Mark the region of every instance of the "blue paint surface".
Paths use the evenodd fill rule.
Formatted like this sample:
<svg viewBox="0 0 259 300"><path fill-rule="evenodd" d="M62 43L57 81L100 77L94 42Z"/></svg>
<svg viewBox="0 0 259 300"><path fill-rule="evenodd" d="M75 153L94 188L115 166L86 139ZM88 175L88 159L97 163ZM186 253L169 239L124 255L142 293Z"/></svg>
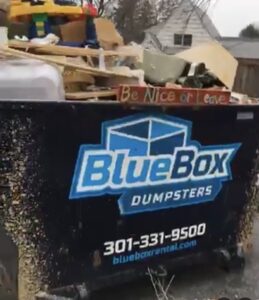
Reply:
<svg viewBox="0 0 259 300"><path fill-rule="evenodd" d="M126 215L180 207L213 201L221 190L224 182L232 179L231 162L241 144L203 146L197 141L191 140L192 122L162 114L137 114L130 117L106 122L102 126L102 140L100 145L82 145L80 148L70 193L70 199L86 199L107 194L120 195L118 203L121 214Z"/></svg>

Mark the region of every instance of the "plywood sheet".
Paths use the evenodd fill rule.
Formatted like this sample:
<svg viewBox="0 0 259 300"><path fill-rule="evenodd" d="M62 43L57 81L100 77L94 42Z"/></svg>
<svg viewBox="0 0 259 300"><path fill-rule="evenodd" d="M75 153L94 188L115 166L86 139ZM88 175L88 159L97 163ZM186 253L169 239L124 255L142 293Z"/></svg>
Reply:
<svg viewBox="0 0 259 300"><path fill-rule="evenodd" d="M207 68L220 79L221 82L227 87L232 90L238 66L238 62L222 45L215 41L210 42L176 54L176 56L192 63L192 62L201 63L205 63Z"/></svg>

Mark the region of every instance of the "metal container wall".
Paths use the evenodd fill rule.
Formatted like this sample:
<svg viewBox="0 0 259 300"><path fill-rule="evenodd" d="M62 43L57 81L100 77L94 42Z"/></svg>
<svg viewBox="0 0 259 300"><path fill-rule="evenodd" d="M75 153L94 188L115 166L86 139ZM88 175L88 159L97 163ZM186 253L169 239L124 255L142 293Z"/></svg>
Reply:
<svg viewBox="0 0 259 300"><path fill-rule="evenodd" d="M12 237L19 249L19 294L27 298L47 285L51 288L84 282L92 289L105 285L123 281L143 273L149 267L191 256L213 253L225 249L237 253L237 244L249 235L252 225L258 168L257 163L259 140L259 108L238 106L189 108L185 107L169 108L163 111L155 107L132 109L109 103L11 103L7 101L0 104L0 161L1 187L0 212L2 224Z"/></svg>

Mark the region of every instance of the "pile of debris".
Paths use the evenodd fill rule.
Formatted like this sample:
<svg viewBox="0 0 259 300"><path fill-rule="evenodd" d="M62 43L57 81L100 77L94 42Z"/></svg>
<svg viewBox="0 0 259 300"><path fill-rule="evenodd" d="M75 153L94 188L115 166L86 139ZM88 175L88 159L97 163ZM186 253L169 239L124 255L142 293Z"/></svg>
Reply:
<svg viewBox="0 0 259 300"><path fill-rule="evenodd" d="M29 41L26 37L20 38L16 36L15 39L9 41L8 47L1 48L7 54L17 57L38 59L51 64L58 64L63 75L66 100L84 100L101 99L118 100L125 103L133 103L165 105L219 105L226 105L230 103L254 103L247 97L231 92L234 82L238 64L235 58L217 42L212 42L181 52L176 55L168 55L144 49L139 45L133 43L125 46L122 38L111 21L104 18L96 18L95 22L97 37L100 45L100 49L84 48L58 45L60 38L53 34L49 34L44 38L36 38ZM82 39L81 35L84 22L79 20L60 26L61 40L76 42Z"/></svg>

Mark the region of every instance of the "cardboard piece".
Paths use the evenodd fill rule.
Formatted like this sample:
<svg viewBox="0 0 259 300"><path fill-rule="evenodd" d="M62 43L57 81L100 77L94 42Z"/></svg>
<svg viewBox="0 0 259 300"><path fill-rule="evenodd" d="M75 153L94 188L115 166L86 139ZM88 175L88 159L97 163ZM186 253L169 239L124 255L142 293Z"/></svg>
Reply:
<svg viewBox="0 0 259 300"><path fill-rule="evenodd" d="M238 65L238 61L224 48L217 42L213 41L190 49L179 53L174 56L187 60L186 61L193 63L205 63L206 67L228 88L231 90L233 87Z"/></svg>
<svg viewBox="0 0 259 300"><path fill-rule="evenodd" d="M116 29L114 24L110 20L103 18L96 18L95 21L97 36L101 47L106 50L112 50L119 46L124 46L123 39ZM86 40L86 24L85 20L77 20L60 26L60 30L63 41L68 42L82 42Z"/></svg>
<svg viewBox="0 0 259 300"><path fill-rule="evenodd" d="M85 25L85 21L81 20L77 21L75 21L64 24L59 26L62 39L65 42L78 42L80 43L84 41L86 37L85 36L85 29L86 31Z"/></svg>
<svg viewBox="0 0 259 300"><path fill-rule="evenodd" d="M119 46L123 46L124 44L122 36L119 33L116 29L114 24L112 21L105 18L96 18L95 21L96 28L98 40L99 41L102 48L106 50L112 50Z"/></svg>

